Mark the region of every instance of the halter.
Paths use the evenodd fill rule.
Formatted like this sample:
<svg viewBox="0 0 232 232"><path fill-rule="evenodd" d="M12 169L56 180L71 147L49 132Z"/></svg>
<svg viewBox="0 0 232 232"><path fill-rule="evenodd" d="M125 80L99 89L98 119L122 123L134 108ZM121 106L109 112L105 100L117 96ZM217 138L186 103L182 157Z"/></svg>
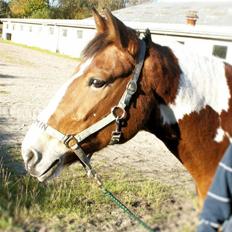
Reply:
<svg viewBox="0 0 232 232"><path fill-rule="evenodd" d="M37 120L33 124L38 127L44 131L49 135L53 137L62 142L77 155L86 170L88 175L90 174L96 177L96 174L89 163L91 159L85 153L79 144L88 137L104 128L105 127L115 121L116 125L116 130L112 132L112 136L111 139L110 144L115 144L119 142L122 135L121 128L121 123L126 117L126 113L125 109L129 106L131 99L137 90L137 83L143 66L146 50L146 45L144 40L140 40L140 51L138 57L138 61L133 72L132 78L127 85L126 89L121 98L118 104L112 108L110 113L105 117L95 123L81 132L75 135L66 135L57 130L45 123L41 121Z"/></svg>

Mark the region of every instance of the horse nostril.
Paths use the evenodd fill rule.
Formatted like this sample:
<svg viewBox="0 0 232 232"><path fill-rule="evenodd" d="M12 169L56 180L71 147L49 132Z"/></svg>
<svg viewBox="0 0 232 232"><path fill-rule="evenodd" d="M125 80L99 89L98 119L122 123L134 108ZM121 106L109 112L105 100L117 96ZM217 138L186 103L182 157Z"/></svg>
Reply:
<svg viewBox="0 0 232 232"><path fill-rule="evenodd" d="M33 159L34 155L35 154L31 151L27 154L27 158L26 163L28 163Z"/></svg>
<svg viewBox="0 0 232 232"><path fill-rule="evenodd" d="M33 169L36 165L36 164L40 162L41 158L41 154L37 151L33 149L29 151L28 152L26 156L26 162L25 160L26 169L29 171Z"/></svg>

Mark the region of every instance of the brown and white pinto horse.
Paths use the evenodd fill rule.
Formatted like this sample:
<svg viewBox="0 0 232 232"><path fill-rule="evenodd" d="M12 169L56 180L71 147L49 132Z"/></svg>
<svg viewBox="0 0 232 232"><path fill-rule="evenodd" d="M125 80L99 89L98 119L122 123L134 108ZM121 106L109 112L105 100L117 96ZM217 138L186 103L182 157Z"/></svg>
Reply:
<svg viewBox="0 0 232 232"><path fill-rule="evenodd" d="M232 138L232 66L212 57L204 57L178 43L174 43L167 46L163 46L153 43L148 35L146 37L146 52L144 62L138 82L137 90L126 109L127 115L125 122L121 129L123 134L120 143L128 141L140 130L145 130L155 134L182 163L191 174L196 184L200 198L204 198L208 189L218 163ZM38 116L38 120L44 124L63 134L76 135L100 120L110 113L113 106L118 104L132 76L139 57L141 41L134 30L126 26L109 12L105 10L104 17L94 10L94 15L97 31L95 38L90 42L83 52L83 58L71 79L59 90L50 103ZM46 180L58 173L65 164L70 164L78 159L71 149L58 139L36 124L32 124L22 144L22 155L29 173L42 181ZM83 140L80 144L85 153L90 155L108 145L115 127L113 122Z"/></svg>

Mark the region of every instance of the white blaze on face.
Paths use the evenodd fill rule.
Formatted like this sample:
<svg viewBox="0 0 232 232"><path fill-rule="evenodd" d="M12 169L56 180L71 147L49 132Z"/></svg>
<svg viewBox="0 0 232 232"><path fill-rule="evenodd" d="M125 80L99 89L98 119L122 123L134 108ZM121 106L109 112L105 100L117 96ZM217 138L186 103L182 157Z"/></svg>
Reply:
<svg viewBox="0 0 232 232"><path fill-rule="evenodd" d="M77 73L76 73L63 85L52 99L46 108L39 114L38 119L43 122L46 123L54 112L55 112L59 104L62 100L65 95L67 90L74 80L82 76L87 68L88 68L92 61L92 59L88 59L85 63L81 64L80 69Z"/></svg>
<svg viewBox="0 0 232 232"><path fill-rule="evenodd" d="M29 151L33 150L38 152L42 154L42 159L36 166L36 170L41 173L48 168L51 164L55 160L59 159L64 153L68 151L68 148L61 142L57 139L48 135L44 130L33 124L28 131L22 143L22 154L24 161L28 160ZM81 64L79 71L72 76L69 81L64 84L56 94L45 109L39 114L38 119L46 124L51 116L56 110L66 93L68 88L72 84L74 80L82 76L91 63L93 59L88 59L85 63Z"/></svg>
<svg viewBox="0 0 232 232"><path fill-rule="evenodd" d="M224 63L220 60L216 58L212 57L204 57L193 51L188 49L183 45L176 43L169 45L172 50L174 54L177 58L182 72L180 79L177 95L174 103L168 105L169 110L165 109L165 111L161 105L160 111L163 118L163 123L174 123L193 112L199 112L203 109L208 105L216 112L220 115L223 110L228 111L229 105L230 93L225 74L225 67ZM169 119L170 113L167 113L171 110L173 113Z"/></svg>

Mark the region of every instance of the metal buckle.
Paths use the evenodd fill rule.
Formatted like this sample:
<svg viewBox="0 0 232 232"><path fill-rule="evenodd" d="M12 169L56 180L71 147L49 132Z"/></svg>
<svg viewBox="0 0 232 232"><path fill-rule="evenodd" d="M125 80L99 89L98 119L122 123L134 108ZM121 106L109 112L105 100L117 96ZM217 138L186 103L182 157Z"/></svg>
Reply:
<svg viewBox="0 0 232 232"><path fill-rule="evenodd" d="M76 137L72 135L68 135L64 138L63 142L67 147L73 149L74 150L78 148L79 146L76 138L74 138ZM71 140L72 141L75 143L72 145L70 145Z"/></svg>
<svg viewBox="0 0 232 232"><path fill-rule="evenodd" d="M127 88L127 92L131 95L133 95L137 90L137 85L136 81L132 80L128 83Z"/></svg>
<svg viewBox="0 0 232 232"><path fill-rule="evenodd" d="M110 145L113 145L119 143L122 135L122 132L120 131L113 131L112 133L111 142L110 140Z"/></svg>

